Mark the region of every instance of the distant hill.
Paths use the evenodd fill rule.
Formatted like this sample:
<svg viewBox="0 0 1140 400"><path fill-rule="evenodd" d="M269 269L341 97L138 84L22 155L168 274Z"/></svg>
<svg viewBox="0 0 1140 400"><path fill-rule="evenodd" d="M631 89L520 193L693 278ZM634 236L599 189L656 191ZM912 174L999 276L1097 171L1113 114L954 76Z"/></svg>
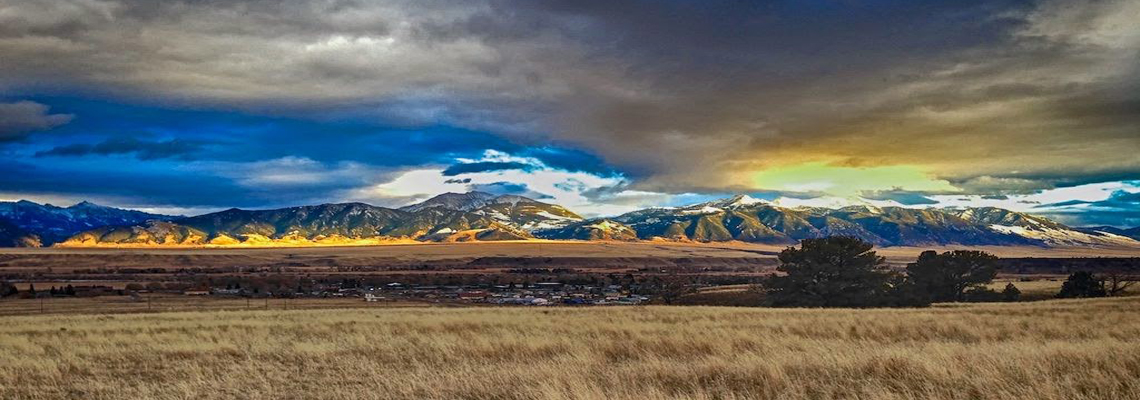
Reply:
<svg viewBox="0 0 1140 400"><path fill-rule="evenodd" d="M802 239L841 235L857 237L878 245L908 245L912 246L954 244L975 245L1033 245L1042 243L1024 237L994 230L987 226L974 223L940 210L860 206L836 209L820 208L785 208L739 196L730 199L678 208L662 208L641 210L613 218L635 229L640 238L647 239L654 237L700 241L718 241L735 240L766 243L795 243Z"/></svg>
<svg viewBox="0 0 1140 400"><path fill-rule="evenodd" d="M0 218L26 235L34 235L44 245L49 245L66 239L80 232L94 228L109 226L127 226L143 223L149 220L169 220L175 217L103 206L84 201L69 207L59 207L48 204L42 205L30 201L22 200L15 202L0 202Z"/></svg>
<svg viewBox="0 0 1140 400"><path fill-rule="evenodd" d="M585 219L564 207L520 196L500 196L479 192L442 194L420 203L396 209L357 203L328 204L267 210L231 210L185 218L142 218L145 222L126 224L119 221L72 235L63 245L71 246L190 245L254 245L371 244L392 242L524 240L536 238L566 240L676 240L705 242L734 241L781 244L793 244L803 239L840 235L857 237L882 246L936 246L941 245L1125 247L1140 247L1133 230L1110 228L1075 228L1038 216L991 207L950 209L856 206L837 208L807 207L783 207L744 195L682 207L644 209L609 218Z"/></svg>
<svg viewBox="0 0 1140 400"><path fill-rule="evenodd" d="M39 236L26 231L15 225L6 219L0 218L0 247L42 247L42 242Z"/></svg>
<svg viewBox="0 0 1140 400"><path fill-rule="evenodd" d="M1121 228L1110 226L1100 226L1096 227L1090 227L1080 228L1081 231L1090 232L1099 232L1112 234L1127 237L1138 240L1140 240L1140 227L1126 228Z"/></svg>

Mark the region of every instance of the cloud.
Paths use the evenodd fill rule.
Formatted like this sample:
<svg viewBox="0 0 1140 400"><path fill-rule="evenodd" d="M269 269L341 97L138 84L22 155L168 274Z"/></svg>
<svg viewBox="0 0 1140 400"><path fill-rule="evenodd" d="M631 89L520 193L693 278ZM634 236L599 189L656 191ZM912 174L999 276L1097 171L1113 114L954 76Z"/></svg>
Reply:
<svg viewBox="0 0 1140 400"><path fill-rule="evenodd" d="M1123 189L1113 191L1106 199L1093 201L1083 200L1071 200L1041 205L1037 206L1038 212L1072 223L1083 226L1108 225L1127 228L1140 226L1140 184L1133 184Z"/></svg>
<svg viewBox="0 0 1140 400"><path fill-rule="evenodd" d="M1140 94L1140 34L1134 19L1140 4L1131 0L1104 0L1076 7L1063 0L985 0L901 2L705 2L605 1L543 2L504 0L393 2L239 0L183 2L62 0L6 4L0 17L0 89L19 89L21 93L76 93L128 103L162 104L169 108L229 111L278 119L201 133L189 128L168 137L190 139L205 134L228 138L234 145L212 148L208 158L241 164L288 157L304 158L332 168L345 162L407 172L458 168L491 147L525 160L491 160L486 163L542 163L551 170L599 177L622 177L629 192L679 194L839 188L846 192L902 190L959 195L1017 195L1140 177ZM832 166L800 187L767 185L757 175L819 165ZM855 187L850 170L890 171L913 169L904 184ZM338 122L364 120L387 129L384 134ZM527 174L524 170L486 170L484 174ZM577 184L562 182L551 190L565 191Z"/></svg>
<svg viewBox="0 0 1140 400"><path fill-rule="evenodd" d="M49 106L31 101L19 101L11 103L0 103L0 143L25 139L27 135L33 132L47 130L70 122L75 117L70 114L49 114Z"/></svg>
<svg viewBox="0 0 1140 400"><path fill-rule="evenodd" d="M1075 226L1105 225L1124 226L1140 225L1140 216L1136 215L1140 207L1140 181L1113 181L1039 190L1033 193L1001 195L932 195L926 196L937 202L934 207L996 207L1045 216Z"/></svg>
<svg viewBox="0 0 1140 400"><path fill-rule="evenodd" d="M851 197L861 195L904 191L953 192L958 190L948 182L932 178L929 174L914 166L875 166L867 167L837 166L818 163L808 163L789 166L776 167L755 173L752 178L755 187L771 190L801 192L812 192Z"/></svg>
<svg viewBox="0 0 1140 400"><path fill-rule="evenodd" d="M37 152L35 157L79 157L89 155L131 154L141 160L150 160L175 157L186 157L200 150L202 146L201 143L178 139L174 139L163 141L146 141L131 137L109 138L95 145L85 144L74 144L58 146L48 150Z"/></svg>
<svg viewBox="0 0 1140 400"><path fill-rule="evenodd" d="M609 215L631 210L633 208L596 201L592 196L599 191L628 185L628 180L620 176L602 176L580 171L569 171L549 166L537 159L519 156L496 150L488 150L478 159L460 158L458 165L501 164L506 163L521 165L526 168L477 168L448 175L445 169L424 168L407 170L393 175L392 180L359 189L348 197L368 202L380 202L398 205L414 203L444 192L464 192L476 190L500 194L518 194L565 206L584 215Z"/></svg>
<svg viewBox="0 0 1140 400"><path fill-rule="evenodd" d="M475 184L471 186L471 190L501 195L517 195L529 197L539 200L551 198L549 196L529 190L528 185L509 182L495 182L486 184Z"/></svg>
<svg viewBox="0 0 1140 400"><path fill-rule="evenodd" d="M938 204L938 201L932 199L922 194L918 193L902 191L880 191L882 192L864 193L862 197L871 200L894 201L900 204L909 206L922 205L931 205Z"/></svg>
<svg viewBox="0 0 1140 400"><path fill-rule="evenodd" d="M470 163L461 163L452 165L443 171L443 176L455 176L460 174L478 172L486 172L508 170L525 170L533 166L519 162L472 162Z"/></svg>

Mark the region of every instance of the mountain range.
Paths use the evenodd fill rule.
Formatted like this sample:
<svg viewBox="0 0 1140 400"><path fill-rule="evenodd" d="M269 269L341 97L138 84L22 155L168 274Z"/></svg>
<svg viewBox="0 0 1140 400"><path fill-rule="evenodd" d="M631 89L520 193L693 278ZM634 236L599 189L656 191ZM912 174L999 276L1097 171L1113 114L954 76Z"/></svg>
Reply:
<svg viewBox="0 0 1140 400"><path fill-rule="evenodd" d="M946 245L1140 247L1140 230L1107 227L1075 228L1038 216L998 208L922 209L895 207L854 206L839 208L803 207L787 208L744 195L682 207L644 209L613 217L586 219L563 207L520 196L471 192L442 194L422 202L396 209L357 203L328 204L265 210L233 209L191 217L171 217L81 203L67 208L24 202L0 204L0 245L121 246L243 246L372 244L396 242L439 242L543 239L566 240L675 240L709 242L734 241L792 245L802 239L839 235L858 237L881 246L923 246Z"/></svg>
<svg viewBox="0 0 1140 400"><path fill-rule="evenodd" d="M69 207L60 207L49 204L42 205L29 201L22 200L15 202L0 202L0 246L18 246L37 247L41 245L50 245L64 240L80 232L100 227L130 225L138 224L153 220L170 220L176 217L115 208L98 205L84 201Z"/></svg>
<svg viewBox="0 0 1140 400"><path fill-rule="evenodd" d="M558 227L583 220L580 216L562 207L519 196L507 195L499 196L478 192L462 194L447 193L417 204L399 209L384 208L361 203L328 204L267 210L247 210L233 209L192 217L169 220L155 220L139 225L124 225L108 226L79 233L64 242L64 246L121 245L232 245L372 244L399 241L427 241L446 242L484 240L520 240L536 238L530 232Z"/></svg>

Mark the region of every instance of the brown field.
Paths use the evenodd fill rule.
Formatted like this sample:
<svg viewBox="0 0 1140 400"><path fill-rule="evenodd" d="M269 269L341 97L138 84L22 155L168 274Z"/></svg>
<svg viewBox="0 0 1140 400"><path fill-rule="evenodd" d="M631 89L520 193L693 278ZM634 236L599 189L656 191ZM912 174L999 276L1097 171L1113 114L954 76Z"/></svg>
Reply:
<svg viewBox="0 0 1140 400"><path fill-rule="evenodd" d="M161 267L169 268L276 267L333 271L338 268L369 268L378 271L396 271L427 266L445 269L464 269L470 272L537 265L620 270L634 265L643 266L686 264L733 265L772 264L780 247L736 244L662 243L650 242L628 243L621 242L528 241L524 242L497 242L417 244L340 247L263 248L259 249L237 248L82 248L0 249L0 273L52 268L55 273L84 268L138 268Z"/></svg>
<svg viewBox="0 0 1140 400"><path fill-rule="evenodd" d="M174 294L144 294L137 296L59 297L50 298L30 299L11 298L0 299L0 316L80 314L106 314L205 311L277 310L335 309L352 308L387 308L441 306L452 307L465 305L460 303L437 302L429 300L412 301L408 300L375 302L365 302L361 297L315 298L249 298L218 296L189 296Z"/></svg>
<svg viewBox="0 0 1140 400"><path fill-rule="evenodd" d="M837 310L682 307L503 308L389 308L281 311L233 311L8 317L0 330L0 399L230 398L263 399L339 398L402 399L533 399L537 398L618 399L690 398L695 399L834 399L1140 399L1140 297L1005 304L973 304L925 309Z"/></svg>
<svg viewBox="0 0 1140 400"><path fill-rule="evenodd" d="M197 267L201 268L279 266L300 268L377 267L396 269L427 265L445 267L466 266L473 261L481 268L517 267L529 263L538 263L608 269L619 269L634 264L649 266L687 264L775 266L775 255L787 246L740 243L630 242L524 241L516 242L437 243L338 247L254 248L0 248L0 273L51 268L57 273L79 268ZM1140 249L1112 249L942 246L931 248L936 250L967 249L983 250L1002 257L1140 257ZM900 265L914 260L925 247L889 247L875 249L893 264Z"/></svg>

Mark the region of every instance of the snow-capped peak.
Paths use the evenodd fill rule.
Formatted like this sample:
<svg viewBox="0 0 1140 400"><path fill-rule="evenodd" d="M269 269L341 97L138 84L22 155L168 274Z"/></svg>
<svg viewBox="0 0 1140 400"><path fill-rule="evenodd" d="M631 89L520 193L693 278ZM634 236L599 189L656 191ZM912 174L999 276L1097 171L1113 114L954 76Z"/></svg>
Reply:
<svg viewBox="0 0 1140 400"><path fill-rule="evenodd" d="M720 204L723 208L731 208L752 205L756 204L767 203L766 200L754 198L748 195L740 194L742 195L736 195L730 198L721 201Z"/></svg>

